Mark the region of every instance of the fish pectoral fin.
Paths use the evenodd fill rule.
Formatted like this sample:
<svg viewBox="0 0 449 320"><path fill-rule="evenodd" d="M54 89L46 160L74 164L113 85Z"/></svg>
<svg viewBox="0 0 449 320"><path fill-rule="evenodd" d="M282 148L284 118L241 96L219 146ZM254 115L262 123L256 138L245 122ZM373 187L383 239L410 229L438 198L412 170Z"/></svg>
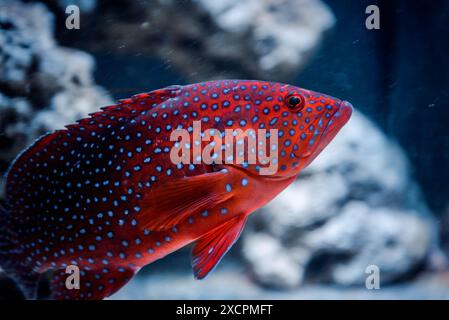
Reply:
<svg viewBox="0 0 449 320"><path fill-rule="evenodd" d="M242 216L237 216L228 221L217 228L209 232L200 239L196 241L192 252L192 266L195 278L202 279L210 273L237 240L239 237L244 227L246 220L246 216L240 215Z"/></svg>
<svg viewBox="0 0 449 320"><path fill-rule="evenodd" d="M112 266L106 266L101 269L91 269L87 270L81 267L70 269L59 269L52 271L51 275L50 284L51 299L62 300L99 300L107 297L113 294L128 282L134 275L136 271L128 267Z"/></svg>
<svg viewBox="0 0 449 320"><path fill-rule="evenodd" d="M226 190L226 182L229 177L229 172L218 171L195 176L182 178L159 187L151 191L148 198L142 202L142 214L137 218L140 226L148 230L157 231L168 229L176 225L181 221L195 213L223 202L231 198L234 192Z"/></svg>

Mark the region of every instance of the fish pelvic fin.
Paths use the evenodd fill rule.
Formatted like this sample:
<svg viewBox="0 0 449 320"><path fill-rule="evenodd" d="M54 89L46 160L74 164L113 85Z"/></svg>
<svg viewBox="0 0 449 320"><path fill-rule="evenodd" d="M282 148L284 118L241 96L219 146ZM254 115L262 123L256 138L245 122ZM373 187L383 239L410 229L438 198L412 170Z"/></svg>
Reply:
<svg viewBox="0 0 449 320"><path fill-rule="evenodd" d="M192 266L195 278L200 279L204 278L216 267L223 257L230 249L232 246L238 239L245 225L247 218L245 215L240 215L233 218L216 228L207 233L196 242L192 251Z"/></svg>

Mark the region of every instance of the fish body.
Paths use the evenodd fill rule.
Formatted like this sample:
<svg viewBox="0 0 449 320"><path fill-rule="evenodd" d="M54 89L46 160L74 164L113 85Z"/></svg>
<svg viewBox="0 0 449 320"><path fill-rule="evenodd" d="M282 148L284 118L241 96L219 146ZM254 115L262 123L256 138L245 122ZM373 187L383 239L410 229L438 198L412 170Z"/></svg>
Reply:
<svg viewBox="0 0 449 320"><path fill-rule="evenodd" d="M37 282L43 273L50 273L51 298L60 299L99 299L109 296L123 286L142 267L188 244L193 243L192 264L195 276L201 280L210 272L238 238L249 215L268 202L295 180L299 172L321 152L351 116L352 106L347 102L322 94L285 84L262 81L238 80L221 80L181 86L173 86L137 95L101 110L61 130L43 136L17 157L6 176L6 206L0 208L0 266L17 281L28 298L35 298ZM76 266L80 272L80 288L69 289L66 282L68 266ZM242 149L236 154L238 145L249 146ZM207 147L213 151L204 153ZM251 137L255 144L250 147ZM207 154L213 161L207 161ZM211 136L208 140L204 132Z"/></svg>

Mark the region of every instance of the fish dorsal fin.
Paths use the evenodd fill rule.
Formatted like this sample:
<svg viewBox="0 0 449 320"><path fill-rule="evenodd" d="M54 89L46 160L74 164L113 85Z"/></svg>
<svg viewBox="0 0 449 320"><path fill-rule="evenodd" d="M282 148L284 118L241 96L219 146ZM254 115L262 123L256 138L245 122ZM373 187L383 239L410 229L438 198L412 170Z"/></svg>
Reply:
<svg viewBox="0 0 449 320"><path fill-rule="evenodd" d="M90 126L101 122L103 126L110 124L116 124L121 122L128 121L137 116L143 111L147 111L172 98L176 97L182 86L170 86L162 89L155 90L145 93L136 94L129 98L120 100L118 104L102 107L100 111L89 114L89 117L79 120L76 124L65 126L69 129L75 129L80 126Z"/></svg>
<svg viewBox="0 0 449 320"><path fill-rule="evenodd" d="M225 201L231 198L234 192L226 190L226 183L230 177L228 170L222 171L207 173L196 176L182 178L159 187L151 191L147 199L143 201L142 212L139 223L143 228L156 231L164 230L174 226L184 219L197 212L209 208Z"/></svg>
<svg viewBox="0 0 449 320"><path fill-rule="evenodd" d="M192 253L192 266L196 279L202 279L208 275L214 268L237 240L239 237L244 227L246 220L246 216L241 215L235 217L209 232L197 241L194 246Z"/></svg>
<svg viewBox="0 0 449 320"><path fill-rule="evenodd" d="M146 93L138 94L128 99L121 100L118 104L101 108L102 111L91 113L89 117L78 120L76 124L67 125L66 129L58 130L40 137L29 147L18 156L8 172L6 185L7 191L7 197L12 196L15 190L21 190L21 186L17 185L30 169L27 165L31 157L33 162L46 161L49 154L57 154L61 152L63 148L74 148L79 144L95 142L100 135L106 131L117 130L122 126L128 123L143 112L150 110L165 101L177 96L181 87L179 86L171 86L169 87L153 91ZM12 192L8 196L8 190Z"/></svg>

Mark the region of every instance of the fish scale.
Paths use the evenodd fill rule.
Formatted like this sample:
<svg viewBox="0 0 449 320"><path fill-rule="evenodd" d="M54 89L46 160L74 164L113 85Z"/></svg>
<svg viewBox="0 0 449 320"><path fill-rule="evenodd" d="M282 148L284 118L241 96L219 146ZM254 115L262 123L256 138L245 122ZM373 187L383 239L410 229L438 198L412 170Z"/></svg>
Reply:
<svg viewBox="0 0 449 320"><path fill-rule="evenodd" d="M5 208L0 208L3 232L0 242L6 244L0 255L0 263L22 288L29 299L35 297L37 281L42 273L51 272L51 297L59 299L101 299L121 288L140 268L194 241L192 261L195 276L200 279L206 277L238 238L249 215L272 199L295 179L299 172L318 155L350 117L352 108L347 102L297 87L278 83L244 80L221 80L182 86L173 86L133 96L66 127L42 137L16 158L7 175ZM254 129L274 130L279 143L270 145L272 137L267 133L261 140L277 155L276 160L279 169L272 175L260 175L266 165L257 158L255 163L174 163L170 156L175 143L170 137L174 130L184 129L192 135L195 121L199 121L203 130ZM65 285L67 265L79 266L82 288L69 290ZM181 143L192 159L195 141ZM257 150L244 150L246 160ZM236 141L248 141L241 135L235 134ZM206 147L210 141L199 141L200 147Z"/></svg>

